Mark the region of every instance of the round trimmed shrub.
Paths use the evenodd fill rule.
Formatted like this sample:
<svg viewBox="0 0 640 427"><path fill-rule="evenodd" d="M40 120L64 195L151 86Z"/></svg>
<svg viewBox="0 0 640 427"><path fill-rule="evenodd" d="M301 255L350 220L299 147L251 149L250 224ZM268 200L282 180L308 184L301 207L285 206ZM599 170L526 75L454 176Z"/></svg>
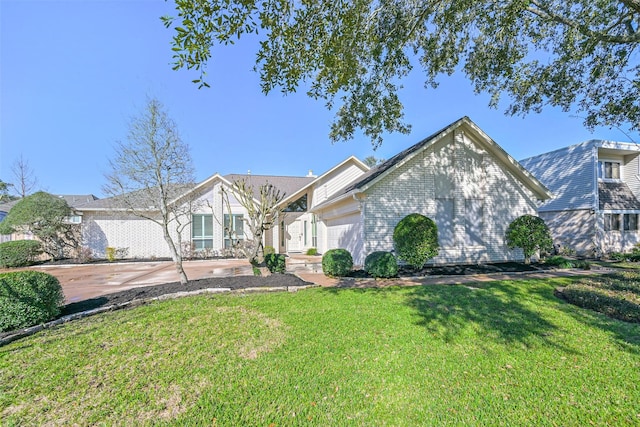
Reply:
<svg viewBox="0 0 640 427"><path fill-rule="evenodd" d="M26 266L32 264L42 252L42 246L40 242L36 240L17 240L13 241L8 241L0 244L0 267L4 268L19 267Z"/></svg>
<svg viewBox="0 0 640 427"><path fill-rule="evenodd" d="M553 247L553 240L549 229L543 220L539 217L531 215L524 215L517 218L508 226L505 237L507 245L510 249L517 248L522 248L526 263L530 263L530 257L538 251L551 251Z"/></svg>
<svg viewBox="0 0 640 427"><path fill-rule="evenodd" d="M270 253L265 255L265 263L267 267L271 273L285 273L286 269L286 260L283 254Z"/></svg>
<svg viewBox="0 0 640 427"><path fill-rule="evenodd" d="M416 270L422 268L427 261L437 255L439 250L439 246L437 232L437 226L433 220L423 215L416 213L405 216L396 226L393 235L394 246L399 259L404 261Z"/></svg>
<svg viewBox="0 0 640 427"><path fill-rule="evenodd" d="M42 272L30 271L20 271L0 274L0 331L4 331L31 326L48 321L56 317L60 312L60 307L64 301L64 296L59 281L53 276Z"/></svg>
<svg viewBox="0 0 640 427"><path fill-rule="evenodd" d="M338 277L347 275L353 269L353 260L351 254L345 249L333 249L326 251L322 258L322 264L323 272L326 276L333 277Z"/></svg>
<svg viewBox="0 0 640 427"><path fill-rule="evenodd" d="M370 254L366 257L364 265L364 270L373 277L378 278L386 278L395 277L398 272L398 266L396 257L392 253L383 251L378 251Z"/></svg>

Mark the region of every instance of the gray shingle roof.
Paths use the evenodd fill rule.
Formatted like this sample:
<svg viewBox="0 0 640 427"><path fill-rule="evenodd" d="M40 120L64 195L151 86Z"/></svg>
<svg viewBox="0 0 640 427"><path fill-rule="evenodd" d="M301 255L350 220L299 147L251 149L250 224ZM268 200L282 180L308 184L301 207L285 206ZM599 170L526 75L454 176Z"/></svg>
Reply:
<svg viewBox="0 0 640 427"><path fill-rule="evenodd" d="M599 204L599 209L616 210L640 210L640 203L626 184L622 182L598 182Z"/></svg>
<svg viewBox="0 0 640 427"><path fill-rule="evenodd" d="M62 198L63 198L71 208L78 208L88 203L90 203L98 199L95 195L91 194L85 195L55 195ZM20 199L17 199L6 203L0 204L0 211L8 212Z"/></svg>
<svg viewBox="0 0 640 427"><path fill-rule="evenodd" d="M281 192L281 194L288 196L293 194L316 179L315 177L278 176L262 175L232 174L228 174L223 177L232 183L245 178L246 183L253 186L255 198L259 196L258 190L260 186L268 182Z"/></svg>
<svg viewBox="0 0 640 427"><path fill-rule="evenodd" d="M123 198L122 196L115 196L106 198L93 200L76 207L79 210L94 210L117 209L121 209L125 208L125 204L122 202ZM145 193L145 190L140 190L129 193L127 197L134 202L136 209L145 209L151 207L154 203L149 195ZM184 194L190 189L194 187L194 184L176 184L170 188L170 200L176 198Z"/></svg>

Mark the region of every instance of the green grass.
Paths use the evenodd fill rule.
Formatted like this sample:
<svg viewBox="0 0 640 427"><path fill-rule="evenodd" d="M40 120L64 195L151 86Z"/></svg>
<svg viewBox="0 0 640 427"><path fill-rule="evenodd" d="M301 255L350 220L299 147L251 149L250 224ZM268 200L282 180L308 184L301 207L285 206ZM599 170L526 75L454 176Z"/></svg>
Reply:
<svg viewBox="0 0 640 427"><path fill-rule="evenodd" d="M433 286L367 289L318 289L289 293L184 298L92 317L0 347L0 425L14 425L292 425L506 425L640 425L640 325L624 323L568 304L552 296L555 287L571 283L570 279L485 283L476 286Z"/></svg>
<svg viewBox="0 0 640 427"><path fill-rule="evenodd" d="M618 261L590 261L593 265L606 268L622 269L633 270L640 270L640 262Z"/></svg>

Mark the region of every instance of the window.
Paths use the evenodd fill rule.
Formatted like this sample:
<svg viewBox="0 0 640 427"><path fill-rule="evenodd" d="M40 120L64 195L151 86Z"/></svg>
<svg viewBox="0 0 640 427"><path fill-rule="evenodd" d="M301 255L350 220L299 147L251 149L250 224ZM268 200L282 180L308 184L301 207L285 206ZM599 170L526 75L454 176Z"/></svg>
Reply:
<svg viewBox="0 0 640 427"><path fill-rule="evenodd" d="M620 229L620 214L604 214L604 230L607 231L619 231Z"/></svg>
<svg viewBox="0 0 640 427"><path fill-rule="evenodd" d="M306 194L301 197L287 206L284 210L284 212L306 212L307 210L307 194Z"/></svg>
<svg viewBox="0 0 640 427"><path fill-rule="evenodd" d="M224 214L224 248L232 248L232 242L236 242L244 239L244 234L243 227L244 223L242 214L232 214L231 216L228 214ZM231 231L231 237L229 234Z"/></svg>
<svg viewBox="0 0 640 427"><path fill-rule="evenodd" d="M213 248L213 216L210 214L194 214L192 217L192 241L195 250L201 250L209 248Z"/></svg>
<svg viewBox="0 0 640 427"><path fill-rule="evenodd" d="M306 248L307 244L307 239L308 241L307 234L307 223L306 219L303 223L303 237L304 245Z"/></svg>
<svg viewBox="0 0 640 427"><path fill-rule="evenodd" d="M623 229L626 231L637 231L638 229L638 215L636 214L624 214L623 219Z"/></svg>
<svg viewBox="0 0 640 427"><path fill-rule="evenodd" d="M317 248L317 218L315 214L312 216L311 227L311 233L312 247Z"/></svg>
<svg viewBox="0 0 640 427"><path fill-rule="evenodd" d="M65 218L64 222L74 224L80 224L81 222L82 217L79 215L72 215Z"/></svg>
<svg viewBox="0 0 640 427"><path fill-rule="evenodd" d="M280 244L281 248L284 248L285 246L285 223L283 219L280 224Z"/></svg>
<svg viewBox="0 0 640 427"><path fill-rule="evenodd" d="M620 180L620 175L621 163L614 161L598 161L598 177L601 179L605 179Z"/></svg>

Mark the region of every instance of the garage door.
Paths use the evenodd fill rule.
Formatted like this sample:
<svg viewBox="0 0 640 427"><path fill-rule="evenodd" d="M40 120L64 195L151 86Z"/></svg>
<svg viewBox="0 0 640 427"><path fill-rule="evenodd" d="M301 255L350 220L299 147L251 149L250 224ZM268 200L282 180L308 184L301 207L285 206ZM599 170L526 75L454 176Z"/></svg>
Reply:
<svg viewBox="0 0 640 427"><path fill-rule="evenodd" d="M361 263L359 258L363 248L363 228L362 219L359 213L358 214L350 215L327 221L327 249L343 248L349 250L357 264Z"/></svg>

